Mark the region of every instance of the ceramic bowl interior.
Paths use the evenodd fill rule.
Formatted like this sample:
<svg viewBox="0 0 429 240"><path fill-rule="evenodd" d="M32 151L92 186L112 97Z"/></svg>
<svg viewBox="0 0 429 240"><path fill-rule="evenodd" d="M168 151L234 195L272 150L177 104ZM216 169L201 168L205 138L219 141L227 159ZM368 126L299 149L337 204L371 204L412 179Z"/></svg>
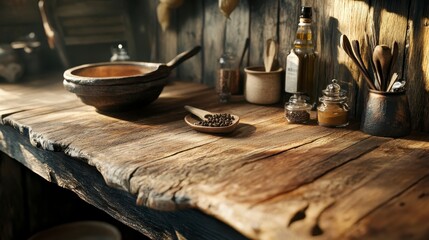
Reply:
<svg viewBox="0 0 429 240"><path fill-rule="evenodd" d="M165 65L157 63L134 62L131 61L127 62L107 62L88 64L77 66L69 69L64 72L64 79L75 84L88 85L119 85L137 83L142 83L159 79L168 76L171 70Z"/></svg>
<svg viewBox="0 0 429 240"><path fill-rule="evenodd" d="M126 77L140 75L153 71L153 69L147 68L143 68L139 65L127 64L120 64L122 65L116 64L118 65L108 65L90 66L77 69L71 72L74 75L83 77L96 78L100 78L121 77Z"/></svg>

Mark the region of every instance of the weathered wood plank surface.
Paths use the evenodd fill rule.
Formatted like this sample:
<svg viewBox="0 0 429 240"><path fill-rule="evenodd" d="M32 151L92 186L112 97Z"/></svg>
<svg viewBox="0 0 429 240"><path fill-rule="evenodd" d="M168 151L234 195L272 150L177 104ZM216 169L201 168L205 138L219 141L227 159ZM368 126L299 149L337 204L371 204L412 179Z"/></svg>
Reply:
<svg viewBox="0 0 429 240"><path fill-rule="evenodd" d="M54 152L36 148L29 143L27 137L20 134L11 127L0 125L0 150L13 157L34 171L36 166L45 170L37 173L47 180L72 191L85 201L106 212L116 219L139 231L152 239L226 239L247 239L240 234L223 223L204 214L200 211L191 209L173 212L159 211L136 205L134 196L124 191L112 188L107 186L101 174L94 168L81 161L77 161L59 152ZM14 211L13 217L18 219L24 215L18 212L23 209L8 209L3 216L9 216L9 211ZM7 239L13 239L7 232L15 229L2 229L1 236ZM16 199L25 193L17 191ZM14 203L4 203L4 206L14 206ZM13 218L4 218L9 223ZM20 188L11 184L11 187ZM9 173L14 173L11 168ZM1 227L11 226L6 224ZM15 177L20 178L19 173ZM15 224L15 228L20 227Z"/></svg>
<svg viewBox="0 0 429 240"><path fill-rule="evenodd" d="M427 218L428 203L425 199L427 192L425 183L429 172L429 138L427 134L417 133L402 139L373 137L358 131L358 123L343 129L331 129L317 126L314 121L307 125L286 124L281 107L253 105L243 102L219 104L213 90L200 84L172 82L152 105L128 112L112 114L101 114L79 102L76 97L62 89L60 82L43 88L37 86L37 82L30 86L0 85L0 95L4 100L0 106L1 127L0 148L39 175L77 193L80 197L145 234L155 238L175 239L177 232L191 239L227 239L241 238L237 233L223 225L207 216L217 218L251 239L283 239L288 238L311 239L378 238L385 235L392 239L400 239L405 235L411 239L421 239L429 237L426 221L415 221L412 229L403 230L416 215L419 220ZM239 128L229 135L213 135L199 133L189 128L183 121L185 114L184 105L191 105L215 112L228 112L241 116ZM215 226L202 231L200 218ZM398 202L406 202L407 211L395 210ZM395 215L386 220L384 216L392 209ZM30 96L32 104L23 96ZM176 216L169 220L165 216ZM192 208L199 210L182 210Z"/></svg>

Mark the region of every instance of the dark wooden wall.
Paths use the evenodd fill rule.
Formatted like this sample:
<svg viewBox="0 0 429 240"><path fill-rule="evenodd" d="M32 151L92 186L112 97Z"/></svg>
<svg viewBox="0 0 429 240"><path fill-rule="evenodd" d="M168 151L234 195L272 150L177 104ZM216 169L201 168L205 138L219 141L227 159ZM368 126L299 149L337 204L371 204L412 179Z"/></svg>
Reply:
<svg viewBox="0 0 429 240"><path fill-rule="evenodd" d="M339 47L340 34L346 34L351 39L357 39L363 44L365 31L370 32L372 21L376 27L376 35L382 43L390 45L395 39L400 45L400 54L396 69L401 77L408 82L408 95L411 107L413 128L429 131L429 6L426 0L395 1L381 0L377 1L371 0L271 0L264 1L252 0L241 0L239 5L227 21L218 9L218 0L186 0L182 6L173 12L172 25L166 32L162 32L156 21L155 10L158 0L133 1L136 30L139 41L138 54L142 60L166 62L178 53L196 45L203 45L202 54L189 61L177 70L178 77L190 81L201 82L214 87L216 76L217 60L225 49L231 50L240 56L246 37L250 38L250 52L246 57L248 65L261 65L263 44L266 39L273 38L279 40L281 53L279 61L284 65L284 58L290 49L293 41L298 19L300 5L308 5L314 7L314 28L317 50L320 57L318 71L319 90L323 89L331 79L336 78L349 90L357 117L361 111L366 91L364 86L355 85L354 79L362 80L357 68ZM224 41L224 31L226 36Z"/></svg>
<svg viewBox="0 0 429 240"><path fill-rule="evenodd" d="M42 30L42 27L39 23L39 15L37 9L37 2L30 0L0 0L0 43L5 43L15 41L18 36L22 36L26 34L30 31ZM32 4L32 2L36 2L36 4Z"/></svg>
<svg viewBox="0 0 429 240"><path fill-rule="evenodd" d="M59 61L56 58L56 53L48 47L45 36L39 11L38 10L38 1L32 0L0 0L0 44L5 45L17 40L30 33L30 32L34 32L39 40L42 42L40 56L44 60L40 62L42 68L47 71L59 68L61 66Z"/></svg>

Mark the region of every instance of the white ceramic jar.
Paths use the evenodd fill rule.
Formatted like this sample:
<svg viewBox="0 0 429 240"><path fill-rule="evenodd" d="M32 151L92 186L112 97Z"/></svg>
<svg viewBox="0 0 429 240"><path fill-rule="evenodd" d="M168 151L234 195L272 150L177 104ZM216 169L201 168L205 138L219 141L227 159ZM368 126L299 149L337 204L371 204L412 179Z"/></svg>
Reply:
<svg viewBox="0 0 429 240"><path fill-rule="evenodd" d="M282 70L284 69L280 68L274 71L269 72L265 72L264 67L248 67L244 69L246 74L245 91L245 97L246 101L256 104L273 104L279 102L281 97L281 84L280 77Z"/></svg>

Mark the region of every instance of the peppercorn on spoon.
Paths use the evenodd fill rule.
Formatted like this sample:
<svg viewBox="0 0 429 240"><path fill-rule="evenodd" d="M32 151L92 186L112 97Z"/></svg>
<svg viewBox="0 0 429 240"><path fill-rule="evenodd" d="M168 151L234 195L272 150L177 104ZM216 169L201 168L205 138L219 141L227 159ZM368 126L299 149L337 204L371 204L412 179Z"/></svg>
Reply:
<svg viewBox="0 0 429 240"><path fill-rule="evenodd" d="M222 113L214 113L190 106L187 105L183 107L192 114L185 115L184 121L192 128L200 132L211 133L229 133L235 130L239 123L240 118L236 115L230 114L226 114L231 117L230 120L230 124L223 126L205 126L198 124L202 121L206 121L209 122L209 116L214 116ZM229 122L229 120L226 121Z"/></svg>

